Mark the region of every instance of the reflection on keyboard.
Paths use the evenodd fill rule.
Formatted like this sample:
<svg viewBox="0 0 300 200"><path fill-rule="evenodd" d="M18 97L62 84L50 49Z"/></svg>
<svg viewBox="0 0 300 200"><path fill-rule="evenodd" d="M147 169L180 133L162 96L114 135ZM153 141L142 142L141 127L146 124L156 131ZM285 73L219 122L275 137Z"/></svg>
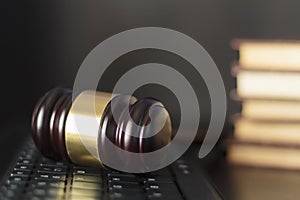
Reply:
<svg viewBox="0 0 300 200"><path fill-rule="evenodd" d="M182 199L181 193L176 184L176 179L172 172L171 168L166 168L155 172L144 174L132 174L119 172L113 170L76 166L66 162L56 162L45 158L41 156L32 143L28 143L21 153L16 164L4 182L0 189L0 199L131 199Z"/></svg>

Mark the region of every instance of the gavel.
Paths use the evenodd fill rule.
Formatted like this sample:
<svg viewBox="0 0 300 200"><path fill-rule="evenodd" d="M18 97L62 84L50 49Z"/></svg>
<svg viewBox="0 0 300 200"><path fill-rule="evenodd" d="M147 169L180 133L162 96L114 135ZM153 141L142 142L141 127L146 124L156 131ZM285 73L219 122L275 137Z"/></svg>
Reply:
<svg viewBox="0 0 300 200"><path fill-rule="evenodd" d="M39 99L34 109L32 116L32 137L39 151L46 157L56 160L66 160L78 165L93 166L106 166L101 160L98 149L98 147L105 148L105 140L98 140L102 137L107 137L116 147L130 152L139 153L145 153L154 151L161 148L169 143L172 138L172 125L170 116L167 110L161 102L153 98L145 98L137 99L133 96L120 95L96 91L83 91L72 100L72 90L64 88L56 88L51 90ZM147 131L142 128L151 122L155 126L159 123L162 116L166 119L162 127L159 132L146 138ZM118 113L115 117L112 107L113 100L117 109ZM141 127L138 129L133 129L133 123ZM96 119L98 126L92 125ZM151 111L156 112L150 117ZM80 129L75 127L85 127ZM127 133L134 133L131 135Z"/></svg>

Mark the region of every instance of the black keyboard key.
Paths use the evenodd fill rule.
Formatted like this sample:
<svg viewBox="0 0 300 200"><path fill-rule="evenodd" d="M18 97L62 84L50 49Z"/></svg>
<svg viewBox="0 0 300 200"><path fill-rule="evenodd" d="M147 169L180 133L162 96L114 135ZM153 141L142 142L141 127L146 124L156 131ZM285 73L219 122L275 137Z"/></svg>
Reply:
<svg viewBox="0 0 300 200"><path fill-rule="evenodd" d="M117 175L117 176L122 177L128 177L135 178L137 177L133 174L123 173L118 173L111 172L107 173L108 178L111 177L113 177Z"/></svg>
<svg viewBox="0 0 300 200"><path fill-rule="evenodd" d="M44 189L37 189L33 190L32 194L33 192L33 195L38 196L46 196L47 192L46 188Z"/></svg>
<svg viewBox="0 0 300 200"><path fill-rule="evenodd" d="M73 182L81 181L82 182L88 182L97 183L101 183L103 182L102 177L98 175L99 176L94 176L78 175L74 175L73 178Z"/></svg>
<svg viewBox="0 0 300 200"><path fill-rule="evenodd" d="M45 181L37 181L33 183L32 182L32 187L35 187L44 188L48 187L48 183Z"/></svg>
<svg viewBox="0 0 300 200"><path fill-rule="evenodd" d="M51 163L40 163L40 166L43 167L58 167L67 168L67 165L63 163L59 162L55 163L55 162Z"/></svg>
<svg viewBox="0 0 300 200"><path fill-rule="evenodd" d="M62 182L52 182L48 183L49 187L62 188L66 187L64 186L66 185Z"/></svg>
<svg viewBox="0 0 300 200"><path fill-rule="evenodd" d="M64 189L65 187L65 182L59 181L50 181L46 180L48 181L36 181L31 184L31 187L36 188L59 188Z"/></svg>
<svg viewBox="0 0 300 200"><path fill-rule="evenodd" d="M60 196L58 197L65 195L64 189L62 188L47 188L49 187L43 188L38 188L32 187L28 189L30 195L31 194L33 196L45 196L45 197L47 196L52 197L56 196L56 197Z"/></svg>
<svg viewBox="0 0 300 200"><path fill-rule="evenodd" d="M103 170L99 168L84 167L80 166L74 166L73 169L73 174L76 175L92 175L90 176L101 174L103 173Z"/></svg>
<svg viewBox="0 0 300 200"><path fill-rule="evenodd" d="M43 170L37 170L37 173L40 174L46 174L61 175L66 175L67 172L66 171L62 172L51 171Z"/></svg>
<svg viewBox="0 0 300 200"><path fill-rule="evenodd" d="M27 171L31 171L33 166L34 165L24 165L17 163L14 169L17 170Z"/></svg>
<svg viewBox="0 0 300 200"><path fill-rule="evenodd" d="M180 193L179 192L169 193L164 193L166 194L159 192L154 192L150 194L147 194L147 199L152 200L174 200L174 199L178 200L182 199L182 197Z"/></svg>
<svg viewBox="0 0 300 200"><path fill-rule="evenodd" d="M115 192L121 190L133 190L137 191L142 190L142 188L139 184L133 183L108 183L109 190L113 192Z"/></svg>
<svg viewBox="0 0 300 200"><path fill-rule="evenodd" d="M43 167L58 167L67 168L68 164L64 162L60 162L51 160L47 158L42 158L40 162L40 166Z"/></svg>
<svg viewBox="0 0 300 200"><path fill-rule="evenodd" d="M18 163L28 165L30 164L33 164L33 161L28 159L22 159L18 161L20 162Z"/></svg>
<svg viewBox="0 0 300 200"><path fill-rule="evenodd" d="M47 174L46 174L39 174L33 179L42 181L45 180L53 180L60 181L64 181L66 180L66 176L64 175Z"/></svg>
<svg viewBox="0 0 300 200"><path fill-rule="evenodd" d="M151 177L147 177L143 178L143 182L144 184L149 183L149 184L154 183L174 183L174 181L172 177L154 176L156 177L153 176L149 176Z"/></svg>
<svg viewBox="0 0 300 200"><path fill-rule="evenodd" d="M88 189L90 190L75 188L74 188L70 191L70 195L73 197L82 197L83 199L90 198L98 198L98 199L103 196L102 190Z"/></svg>
<svg viewBox="0 0 300 200"><path fill-rule="evenodd" d="M18 184L22 184L28 180L28 177L13 177L15 176L11 177L7 180L7 184L15 183Z"/></svg>
<svg viewBox="0 0 300 200"><path fill-rule="evenodd" d="M73 175L78 175L93 176L98 176L103 174L100 172L88 172L85 170L74 170Z"/></svg>
<svg viewBox="0 0 300 200"><path fill-rule="evenodd" d="M145 199L145 194L143 192L129 191L116 191L114 192L113 192L109 195L110 199L117 200L124 200L141 199Z"/></svg>
<svg viewBox="0 0 300 200"><path fill-rule="evenodd" d="M123 182L138 183L139 181L139 179L137 177L133 176L122 176L121 174L121 176L118 174L110 174L110 176L108 176L108 181L111 183Z"/></svg>
<svg viewBox="0 0 300 200"><path fill-rule="evenodd" d="M10 177L19 178L23 178L27 180L28 178L29 180L29 174L20 174L22 175L14 174L10 174ZM14 180L18 180L20 179L16 179Z"/></svg>
<svg viewBox="0 0 300 200"><path fill-rule="evenodd" d="M54 172L60 173L61 172L65 172L66 174L67 170L65 167L55 167L51 166L45 167L47 166L42 166L37 170L41 171Z"/></svg>
<svg viewBox="0 0 300 200"><path fill-rule="evenodd" d="M72 187L72 188L81 189L85 189L98 190L102 191L104 189L102 184L98 183L86 182L73 182Z"/></svg>
<svg viewBox="0 0 300 200"><path fill-rule="evenodd" d="M55 172L66 172L66 169L61 167L57 167L52 170Z"/></svg>
<svg viewBox="0 0 300 200"><path fill-rule="evenodd" d="M14 169L12 173L12 174L19 175L30 175L31 171L27 170L24 170Z"/></svg>
<svg viewBox="0 0 300 200"><path fill-rule="evenodd" d="M29 171L25 171L15 170L10 174L11 178L12 176L17 177L27 177L32 173Z"/></svg>
<svg viewBox="0 0 300 200"><path fill-rule="evenodd" d="M175 184L163 183L146 183L145 186L146 191L151 192L167 192L169 193L178 192L178 189L176 185Z"/></svg>
<svg viewBox="0 0 300 200"><path fill-rule="evenodd" d="M151 192L151 193L147 195L147 199L162 199L163 195L161 192Z"/></svg>
<svg viewBox="0 0 300 200"><path fill-rule="evenodd" d="M17 164L15 165L20 166L20 165L29 166L27 167L32 169L33 167L33 163L22 162L21 160L21 162L17 162Z"/></svg>
<svg viewBox="0 0 300 200"><path fill-rule="evenodd" d="M146 189L147 199L157 199L165 200L182 199L181 195L176 185L175 184L171 184L161 183L159 184L146 184Z"/></svg>
<svg viewBox="0 0 300 200"><path fill-rule="evenodd" d="M64 190L60 188L49 188L47 191L47 196L54 197L58 198L56 199L63 197L65 194Z"/></svg>

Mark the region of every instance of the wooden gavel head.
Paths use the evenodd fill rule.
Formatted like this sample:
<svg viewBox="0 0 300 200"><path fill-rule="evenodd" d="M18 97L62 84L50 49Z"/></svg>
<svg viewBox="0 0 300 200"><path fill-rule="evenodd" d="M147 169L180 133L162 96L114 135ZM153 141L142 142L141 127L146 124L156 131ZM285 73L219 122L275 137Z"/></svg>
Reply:
<svg viewBox="0 0 300 200"><path fill-rule="evenodd" d="M105 136L117 147L130 152L141 153L150 152L159 149L171 142L172 136L172 129L171 120L168 112L165 108L162 103L152 98L146 98L138 99L122 95L113 95L110 93L90 91L84 91L77 96L72 103L72 90L61 88L55 88L48 92L39 100L34 109L32 117L32 133L33 139L37 147L43 155L51 159L60 160L62 159L70 161L76 164L92 166L103 166L101 159L101 155L98 154L98 146L105 147L104 141L98 138ZM143 128L137 130L132 128L132 122L142 127L148 125L152 121L154 125L159 124L158 120L163 114L166 120L161 130L155 135L148 137L144 137L145 133ZM152 107L155 107L155 115L158 119L151 119L149 113ZM118 113L117 116L113 115L112 102L115 100ZM137 131L134 136L129 136L125 133ZM129 100L129 108L128 105L128 98ZM127 112L130 116L126 115Z"/></svg>

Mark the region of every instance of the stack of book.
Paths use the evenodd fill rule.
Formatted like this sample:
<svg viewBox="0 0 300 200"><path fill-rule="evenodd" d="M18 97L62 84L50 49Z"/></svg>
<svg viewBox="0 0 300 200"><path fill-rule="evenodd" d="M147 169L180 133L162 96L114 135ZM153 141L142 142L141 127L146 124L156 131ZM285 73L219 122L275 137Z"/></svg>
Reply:
<svg viewBox="0 0 300 200"><path fill-rule="evenodd" d="M300 169L300 41L272 40L234 40L232 44L233 48L239 52L239 59L232 68L233 73L236 78L236 89L233 93L234 98L242 102L242 112L233 118L234 126L234 131L233 136L228 145L228 161L235 164L271 168Z"/></svg>

